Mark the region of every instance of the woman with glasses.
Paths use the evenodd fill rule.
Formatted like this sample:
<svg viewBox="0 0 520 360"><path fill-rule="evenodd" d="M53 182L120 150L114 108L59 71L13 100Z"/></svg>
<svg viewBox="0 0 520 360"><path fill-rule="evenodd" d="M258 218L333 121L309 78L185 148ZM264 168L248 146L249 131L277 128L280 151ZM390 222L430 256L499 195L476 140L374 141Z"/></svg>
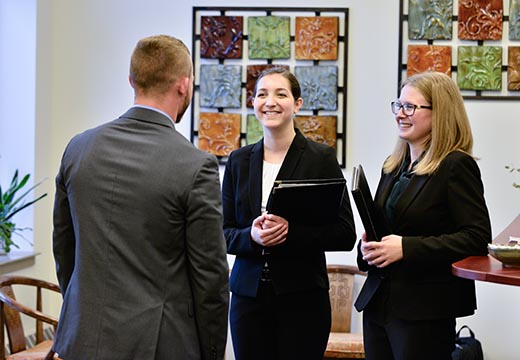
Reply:
<svg viewBox="0 0 520 360"><path fill-rule="evenodd" d="M454 81L443 73L428 72L411 76L403 82L399 99L390 104L397 125L398 139L395 149L384 162L380 181L374 198L378 214L387 223L387 233L378 241L368 242L364 233L358 248L358 264L361 270L368 271L368 277L356 301L356 309L364 311L363 320L364 342L367 360L451 360L451 354L454 349L456 318L474 314L476 299L474 281L456 277L451 274L451 264L468 256L487 254L487 243L491 241L491 228L480 171L472 154L473 139L462 97Z"/></svg>

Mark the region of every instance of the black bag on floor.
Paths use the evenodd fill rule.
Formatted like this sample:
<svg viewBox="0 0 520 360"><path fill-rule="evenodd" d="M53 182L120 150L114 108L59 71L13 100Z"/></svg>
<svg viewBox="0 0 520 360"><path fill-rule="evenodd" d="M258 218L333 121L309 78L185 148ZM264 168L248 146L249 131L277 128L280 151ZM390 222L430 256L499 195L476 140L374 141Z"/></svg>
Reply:
<svg viewBox="0 0 520 360"><path fill-rule="evenodd" d="M484 360L482 348L480 341L476 339L474 333L468 326L465 325L460 328L456 334L455 345L455 349L452 354L452 360ZM466 337L460 336L461 331L465 328L469 330L470 336Z"/></svg>

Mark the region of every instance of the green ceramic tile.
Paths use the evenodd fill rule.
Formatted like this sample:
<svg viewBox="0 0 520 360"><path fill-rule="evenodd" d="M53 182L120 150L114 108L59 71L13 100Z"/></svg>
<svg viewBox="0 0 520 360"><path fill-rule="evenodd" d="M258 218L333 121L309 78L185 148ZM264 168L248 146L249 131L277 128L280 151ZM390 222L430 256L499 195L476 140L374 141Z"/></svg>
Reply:
<svg viewBox="0 0 520 360"><path fill-rule="evenodd" d="M452 39L453 0L409 0L408 23L408 33L409 39L427 39L431 40L442 39Z"/></svg>
<svg viewBox="0 0 520 360"><path fill-rule="evenodd" d="M459 46L458 51L457 80L460 89L471 90L501 90L502 82L502 48L498 46Z"/></svg>
<svg viewBox="0 0 520 360"><path fill-rule="evenodd" d="M246 143L248 144L252 144L258 142L263 136L263 129L260 123L256 117L256 116L252 114L248 114L247 116L246 135Z"/></svg>
<svg viewBox="0 0 520 360"><path fill-rule="evenodd" d="M248 37L249 59L286 59L290 57L290 17L282 16L263 16L259 17L248 17Z"/></svg>

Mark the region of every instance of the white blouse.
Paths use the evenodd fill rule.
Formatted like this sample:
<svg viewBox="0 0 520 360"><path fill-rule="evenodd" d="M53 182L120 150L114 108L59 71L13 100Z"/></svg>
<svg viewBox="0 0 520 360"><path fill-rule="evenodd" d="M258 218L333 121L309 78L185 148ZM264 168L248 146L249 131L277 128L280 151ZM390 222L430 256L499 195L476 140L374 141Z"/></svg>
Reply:
<svg viewBox="0 0 520 360"><path fill-rule="evenodd" d="M266 207L269 196L277 176L282 164L277 164L269 163L263 160L263 166L262 189L262 194L261 209L263 213L266 209Z"/></svg>

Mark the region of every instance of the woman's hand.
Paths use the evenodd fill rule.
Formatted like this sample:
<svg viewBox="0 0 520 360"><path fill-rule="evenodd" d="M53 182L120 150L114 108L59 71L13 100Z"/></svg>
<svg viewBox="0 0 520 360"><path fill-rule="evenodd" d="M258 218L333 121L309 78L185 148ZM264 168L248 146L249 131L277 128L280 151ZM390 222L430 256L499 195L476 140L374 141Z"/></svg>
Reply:
<svg viewBox="0 0 520 360"><path fill-rule="evenodd" d="M402 241L402 237L397 235L391 235L383 237L380 242L370 241L372 242L366 241L366 234L363 232L362 241L360 248L363 258L369 264L381 268L383 268L399 260L403 259Z"/></svg>
<svg viewBox="0 0 520 360"><path fill-rule="evenodd" d="M251 229L251 239L260 245L267 247L281 244L286 241L288 232L288 222L283 217L265 213L254 219Z"/></svg>

